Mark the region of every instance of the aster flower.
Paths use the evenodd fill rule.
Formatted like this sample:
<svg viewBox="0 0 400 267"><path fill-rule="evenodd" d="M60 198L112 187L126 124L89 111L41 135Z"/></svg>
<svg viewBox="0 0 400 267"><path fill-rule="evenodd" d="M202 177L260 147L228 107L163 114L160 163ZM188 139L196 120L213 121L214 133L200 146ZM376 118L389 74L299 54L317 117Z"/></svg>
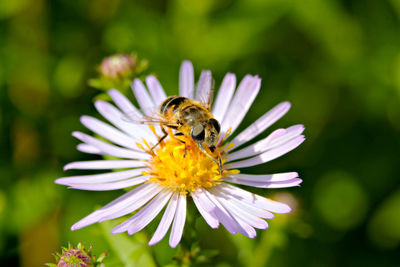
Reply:
<svg viewBox="0 0 400 267"><path fill-rule="evenodd" d="M117 169L109 173L58 178L55 183L66 185L75 189L100 191L105 190L113 190L136 186L115 200L85 217L72 226L73 231L95 223L113 219L136 212L133 216L114 228L112 234L126 232L133 234L141 230L147 225L165 208L160 222L148 245L158 243L171 228L169 243L173 248L181 241L186 215L187 198L191 197L199 212L210 227L217 229L221 223L231 234L240 233L251 238L257 236L254 228L265 229L269 226L265 219L272 219L275 213L286 213L291 211L289 206L249 192L232 184L262 188L281 188L298 186L302 181L296 172L257 175L240 173L240 169L265 163L286 154L301 144L305 139L302 133L304 129L303 125L295 125L285 129L277 129L265 138L252 144L247 144L285 114L290 108L289 101L279 104L266 113L240 133L234 136L238 128L260 90L261 80L258 76L246 75L236 88L236 76L228 72L223 80L212 108L212 114L221 124L221 136L215 150L222 158L222 172L215 162L204 154L190 137L183 136L186 145L175 138L172 133L154 149L149 149L160 140L160 126L151 126L132 123L126 117L136 118L154 113L162 101L166 99L166 95L159 81L153 76L146 76L146 86L137 78L132 84L132 89L141 108L137 109L130 101L117 90L110 90L109 94L116 105L100 100L95 103L96 110L113 125L88 116L82 116L81 121L87 128L103 138L101 139L79 132L72 134L82 142L77 148L83 152L122 158L118 160L102 160L75 162L66 165L64 170L77 169ZM207 70L203 71L195 89L193 66L190 62L184 61L180 69L179 86L179 95L198 100L202 100L210 92L212 84L211 72ZM233 136L231 143L225 140L228 135Z"/></svg>

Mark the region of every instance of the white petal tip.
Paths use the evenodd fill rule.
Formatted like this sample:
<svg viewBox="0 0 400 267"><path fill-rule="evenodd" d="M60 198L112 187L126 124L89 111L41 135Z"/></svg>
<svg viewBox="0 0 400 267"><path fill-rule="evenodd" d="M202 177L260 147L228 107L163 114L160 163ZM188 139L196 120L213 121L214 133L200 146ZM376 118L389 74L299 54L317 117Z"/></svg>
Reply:
<svg viewBox="0 0 400 267"><path fill-rule="evenodd" d="M152 246L158 243L159 242L161 241L157 239L151 239L148 243L149 246Z"/></svg>
<svg viewBox="0 0 400 267"><path fill-rule="evenodd" d="M63 167L64 172L65 171L66 171L71 169L75 166L71 163L67 164Z"/></svg>
<svg viewBox="0 0 400 267"><path fill-rule="evenodd" d="M76 224L72 225L70 229L71 229L71 231L79 230L80 229L86 226L87 225L81 225L81 223L77 222L79 223L74 223Z"/></svg>
<svg viewBox="0 0 400 267"><path fill-rule="evenodd" d="M212 229L218 229L219 225L219 223L215 223L217 224L209 225Z"/></svg>
<svg viewBox="0 0 400 267"><path fill-rule="evenodd" d="M86 124L84 123L91 119L90 116L84 115L83 114L80 118L81 123L84 124Z"/></svg>
<svg viewBox="0 0 400 267"><path fill-rule="evenodd" d="M117 90L116 89L112 89L107 92L111 98L115 101L115 99L117 99L121 97L121 93Z"/></svg>
<svg viewBox="0 0 400 267"><path fill-rule="evenodd" d="M78 138L82 136L82 133L81 133L77 131L73 131L71 135L74 137Z"/></svg>
<svg viewBox="0 0 400 267"><path fill-rule="evenodd" d="M97 110L105 112L108 112L109 110L109 105L111 105L111 104L105 101L101 100L96 100L94 104Z"/></svg>
<svg viewBox="0 0 400 267"><path fill-rule="evenodd" d="M65 185L64 181L63 183L63 178L58 178L60 179L57 179L53 182L56 184Z"/></svg>
<svg viewBox="0 0 400 267"><path fill-rule="evenodd" d="M171 248L175 248L179 243L179 240L178 242L174 241L175 242L169 242L169 244Z"/></svg>
<svg viewBox="0 0 400 267"><path fill-rule="evenodd" d="M282 205L284 205L279 211L279 212L276 211L276 213L290 213L292 210L288 205L282 203Z"/></svg>
<svg viewBox="0 0 400 267"><path fill-rule="evenodd" d="M110 233L113 234L117 234L122 233L126 230L116 229L115 228L111 230Z"/></svg>
<svg viewBox="0 0 400 267"><path fill-rule="evenodd" d="M94 103L94 104L96 107L99 106L103 106L106 102L103 100L96 100Z"/></svg>
<svg viewBox="0 0 400 267"><path fill-rule="evenodd" d="M135 91L135 88L139 87L137 86L141 86L143 85L142 81L138 78L135 78L133 82L132 81L131 86Z"/></svg>
<svg viewBox="0 0 400 267"><path fill-rule="evenodd" d="M192 62L188 60L184 60L182 63L182 67L189 67L187 66L192 67L193 66Z"/></svg>

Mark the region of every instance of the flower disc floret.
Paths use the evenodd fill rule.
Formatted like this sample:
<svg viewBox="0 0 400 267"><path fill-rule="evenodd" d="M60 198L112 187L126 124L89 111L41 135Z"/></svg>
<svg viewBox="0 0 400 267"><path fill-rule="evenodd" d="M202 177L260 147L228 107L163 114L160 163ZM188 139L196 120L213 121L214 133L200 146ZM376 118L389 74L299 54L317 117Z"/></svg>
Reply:
<svg viewBox="0 0 400 267"><path fill-rule="evenodd" d="M193 192L198 188L203 188L208 189L221 183L223 177L227 176L229 172L220 170L218 164L202 151L200 149L198 143L194 142L192 138L184 136L175 137L171 133L168 139L160 143L159 146L151 150L146 150L152 155L151 159L148 163L148 169L143 174L150 176L149 181L156 183L180 193L188 193ZM218 147L212 155L216 157L220 152Z"/></svg>

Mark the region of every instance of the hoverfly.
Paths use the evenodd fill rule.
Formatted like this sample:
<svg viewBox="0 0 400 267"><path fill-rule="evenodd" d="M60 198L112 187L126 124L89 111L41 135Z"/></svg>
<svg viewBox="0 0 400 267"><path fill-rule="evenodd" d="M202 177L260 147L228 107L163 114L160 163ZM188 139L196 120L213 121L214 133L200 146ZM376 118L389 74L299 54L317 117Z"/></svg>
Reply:
<svg viewBox="0 0 400 267"><path fill-rule="evenodd" d="M168 136L168 132L163 128L166 127L176 130L175 136L181 136L183 135L192 138L198 145L201 151L218 165L221 171L222 165L220 156L216 158L209 153L205 148L206 146L211 152L215 151L220 131L220 123L215 119L211 113L211 106L213 93L213 89L209 91L207 103L203 103L183 96L169 96L161 103L157 111L157 117L146 116L138 123L145 124L159 124L164 134L159 140L151 149L153 149Z"/></svg>

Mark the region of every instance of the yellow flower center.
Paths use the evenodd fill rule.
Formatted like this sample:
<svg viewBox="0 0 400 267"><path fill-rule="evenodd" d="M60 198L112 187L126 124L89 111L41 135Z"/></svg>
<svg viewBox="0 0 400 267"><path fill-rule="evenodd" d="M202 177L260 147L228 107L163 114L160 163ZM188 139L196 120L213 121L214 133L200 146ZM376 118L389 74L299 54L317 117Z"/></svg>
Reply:
<svg viewBox="0 0 400 267"><path fill-rule="evenodd" d="M169 130L169 136L152 149L150 145L144 139L143 141L148 149L144 149L140 144L137 145L151 155L151 159L147 163L148 169L143 172L144 175L150 175L149 182L154 182L180 193L189 193L194 191L198 188L203 188L207 189L219 184L225 177L238 172L237 170L223 170L223 164L226 160L221 157L225 154L225 150L229 148L222 149L222 141L213 152L206 148L206 153L201 150L198 144L191 137L183 136L175 136L171 130ZM221 170L218 162L220 157L221 159ZM155 134L154 128L151 125L150 127Z"/></svg>

